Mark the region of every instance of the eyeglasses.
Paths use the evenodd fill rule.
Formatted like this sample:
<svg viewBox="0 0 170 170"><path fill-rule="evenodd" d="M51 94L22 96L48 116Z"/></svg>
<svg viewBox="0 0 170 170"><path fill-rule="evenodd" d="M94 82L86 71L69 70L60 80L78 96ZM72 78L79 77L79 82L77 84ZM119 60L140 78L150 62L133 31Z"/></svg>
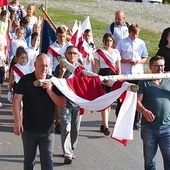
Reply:
<svg viewBox="0 0 170 170"><path fill-rule="evenodd" d="M165 67L165 65L151 65L154 66L156 69Z"/></svg>
<svg viewBox="0 0 170 170"><path fill-rule="evenodd" d="M72 55L70 54L76 55L79 53L73 52L67 52L67 54Z"/></svg>

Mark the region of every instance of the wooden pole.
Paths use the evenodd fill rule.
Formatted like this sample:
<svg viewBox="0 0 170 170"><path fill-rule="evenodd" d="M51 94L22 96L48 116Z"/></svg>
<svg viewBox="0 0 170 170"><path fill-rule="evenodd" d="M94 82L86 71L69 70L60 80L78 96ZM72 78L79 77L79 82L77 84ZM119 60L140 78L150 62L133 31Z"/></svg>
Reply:
<svg viewBox="0 0 170 170"><path fill-rule="evenodd" d="M115 81L120 80L124 81L133 80L140 80L157 79L170 78L170 73L166 73L152 74L135 74L119 75L112 75L104 76L100 76L98 74L88 71L84 70L82 71L84 75L89 76L98 76L100 77L101 81L106 81L111 80ZM67 61L64 56L61 56L57 59L61 61L62 61L64 67L71 72L73 72L75 68L72 64Z"/></svg>
<svg viewBox="0 0 170 170"><path fill-rule="evenodd" d="M57 28L53 21L52 21L50 17L44 9L43 5L41 4L39 8L43 13L50 23L52 25L53 29L55 29L56 31Z"/></svg>
<svg viewBox="0 0 170 170"><path fill-rule="evenodd" d="M99 76L100 79L102 83L108 86L112 87L113 85L117 80L112 80L114 79L110 80L111 79L106 80L105 76L100 76L97 74L89 71L83 70L82 71L83 75L90 76ZM58 60L62 62L63 65L68 71L73 72L74 72L75 68L76 70L75 66L68 62L64 56L60 56L59 55ZM130 84L129 82L129 86L127 90L129 90L133 92L137 92L139 89L140 88L136 85L134 84Z"/></svg>

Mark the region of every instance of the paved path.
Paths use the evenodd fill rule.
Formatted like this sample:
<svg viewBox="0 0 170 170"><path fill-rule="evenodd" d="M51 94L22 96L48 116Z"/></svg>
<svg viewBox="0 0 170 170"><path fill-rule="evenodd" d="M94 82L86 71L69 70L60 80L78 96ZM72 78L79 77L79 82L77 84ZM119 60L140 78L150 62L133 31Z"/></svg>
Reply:
<svg viewBox="0 0 170 170"><path fill-rule="evenodd" d="M60 135L56 135L54 155L54 170L117 170L143 170L142 142L140 138L140 131L134 131L134 140L128 142L128 146L123 146L123 145L114 140L109 137L105 137L102 133L99 132L100 120L101 120L100 113L85 113L82 119L78 143L77 148L75 152L76 158L71 165L64 165L63 162L62 152L60 140ZM13 129L13 119L11 111L11 105L7 101L7 83L4 83L3 87L2 85L3 93L2 98L3 108L0 108L0 170L23 170L23 153L22 146L21 137L16 136L12 133ZM109 124L111 129L113 128L114 120L115 122L114 105L112 111L110 115L110 120ZM158 170L163 170L162 160L159 151L158 158ZM39 156L38 155L36 166L36 170L40 170Z"/></svg>

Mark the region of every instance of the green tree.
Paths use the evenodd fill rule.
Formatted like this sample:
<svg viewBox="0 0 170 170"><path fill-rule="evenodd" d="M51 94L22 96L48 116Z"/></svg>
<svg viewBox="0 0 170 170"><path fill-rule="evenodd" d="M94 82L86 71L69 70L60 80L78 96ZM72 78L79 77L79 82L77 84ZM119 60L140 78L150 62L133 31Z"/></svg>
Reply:
<svg viewBox="0 0 170 170"><path fill-rule="evenodd" d="M163 4L170 4L170 0L163 0Z"/></svg>

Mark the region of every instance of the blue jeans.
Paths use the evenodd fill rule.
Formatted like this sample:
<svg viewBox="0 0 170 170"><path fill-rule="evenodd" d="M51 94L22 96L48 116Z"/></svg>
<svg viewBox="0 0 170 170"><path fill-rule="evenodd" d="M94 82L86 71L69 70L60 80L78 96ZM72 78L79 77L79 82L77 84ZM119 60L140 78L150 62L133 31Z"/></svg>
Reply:
<svg viewBox="0 0 170 170"><path fill-rule="evenodd" d="M24 170L34 170L35 168L35 164L37 152L37 148L39 145L40 154L41 170L53 170L53 163L52 156L53 158L54 141L54 137L55 139L54 133L47 134L30 132L24 131L22 134L23 145L24 151Z"/></svg>
<svg viewBox="0 0 170 170"><path fill-rule="evenodd" d="M146 125L142 125L141 130L141 137L143 141L143 145L144 159L145 170L156 170L156 156L158 147L158 145L162 154L164 165L164 170L170 170L170 125L165 125L159 128L156 128L150 127Z"/></svg>
<svg viewBox="0 0 170 170"><path fill-rule="evenodd" d="M79 111L80 110L79 107L73 107L69 108L59 108L60 117L61 129L61 141L62 145L63 153L65 157L72 157L73 151L74 150L75 150L77 144L79 129L80 126Z"/></svg>

